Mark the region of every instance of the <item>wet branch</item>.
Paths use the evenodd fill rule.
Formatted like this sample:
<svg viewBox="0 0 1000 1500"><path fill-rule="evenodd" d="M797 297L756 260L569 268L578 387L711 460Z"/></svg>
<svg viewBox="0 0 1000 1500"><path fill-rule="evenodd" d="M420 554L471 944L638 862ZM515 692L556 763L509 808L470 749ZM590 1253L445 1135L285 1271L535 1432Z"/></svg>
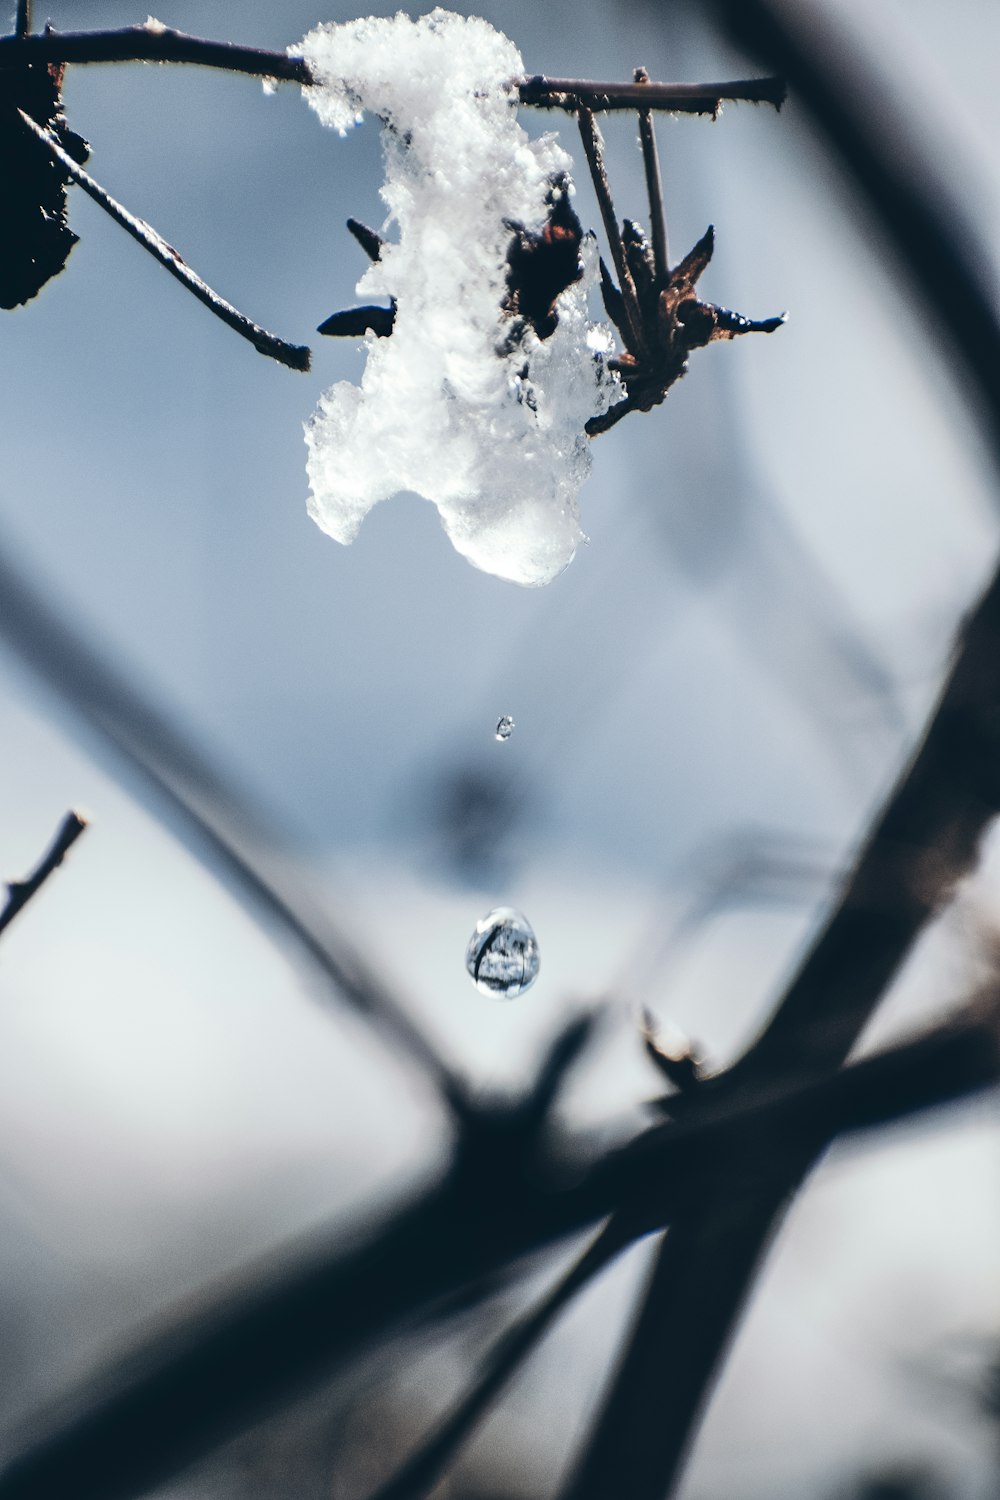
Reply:
<svg viewBox="0 0 1000 1500"><path fill-rule="evenodd" d="M87 826L87 820L75 811L70 811L64 818L49 850L32 875L23 881L9 883L7 887L7 900L0 912L0 934L4 931L45 882L62 863L68 851Z"/></svg>
<svg viewBox="0 0 1000 1500"><path fill-rule="evenodd" d="M459 1293L467 1306L486 1294L497 1271L587 1225L621 1212L634 1236L686 1217L706 1186L753 1141L764 1159L781 1161L801 1133L827 1141L843 1130L867 1129L994 1084L1000 1076L1000 1034L995 1003L971 1010L953 1024L819 1081L749 1087L719 1098L708 1091L702 1105L682 1120L657 1126L629 1145L566 1174L565 1152L549 1153L538 1140L534 1113L502 1112L462 1131L451 1167L437 1184L366 1232L353 1228L348 1249L338 1243L288 1250L268 1266L254 1268L226 1291L93 1379L35 1428L33 1439L0 1471L0 1500L49 1500L53 1494L86 1494L89 1500L127 1500L144 1492L267 1413L279 1409L415 1318L439 1316ZM627 1493L618 1483L601 1497Z"/></svg>
<svg viewBox="0 0 1000 1500"><path fill-rule="evenodd" d="M197 65L269 79L307 84L314 80L303 57L198 38L168 27L150 17L145 23L117 30L86 32L60 32L53 30L30 36L0 37L0 68L36 62L81 64L141 61Z"/></svg>
<svg viewBox="0 0 1000 1500"><path fill-rule="evenodd" d="M189 291L219 319L254 345L258 351L295 370L308 371L310 364L310 349L292 345L253 322L213 290L163 237L145 221L134 215L104 190L63 148L52 134L19 108L17 112L26 128L45 148L65 173L85 191L90 198L121 226Z"/></svg>

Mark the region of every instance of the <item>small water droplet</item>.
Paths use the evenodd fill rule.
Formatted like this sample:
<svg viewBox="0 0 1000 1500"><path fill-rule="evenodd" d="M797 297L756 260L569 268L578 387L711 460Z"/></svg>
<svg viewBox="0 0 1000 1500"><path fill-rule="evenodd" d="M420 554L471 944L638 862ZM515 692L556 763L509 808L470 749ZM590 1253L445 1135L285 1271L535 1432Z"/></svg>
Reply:
<svg viewBox="0 0 1000 1500"><path fill-rule="evenodd" d="M498 741L504 741L509 739L515 727L515 722L512 716L508 715L504 715L499 718L496 727L495 736Z"/></svg>
<svg viewBox="0 0 1000 1500"><path fill-rule="evenodd" d="M482 992L506 999L514 998L533 984L539 971L538 945L532 928L523 915L512 907L500 907L492 910L478 922L466 951L466 967L475 984Z"/></svg>

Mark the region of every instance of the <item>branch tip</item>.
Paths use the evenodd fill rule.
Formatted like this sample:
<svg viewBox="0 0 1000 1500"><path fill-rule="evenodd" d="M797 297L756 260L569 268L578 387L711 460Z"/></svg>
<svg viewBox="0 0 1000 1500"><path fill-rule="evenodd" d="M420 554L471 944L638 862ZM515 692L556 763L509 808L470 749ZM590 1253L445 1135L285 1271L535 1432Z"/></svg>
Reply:
<svg viewBox="0 0 1000 1500"><path fill-rule="evenodd" d="M127 232L218 318L248 341L261 353L292 369L304 372L310 369L311 353L308 347L292 345L255 323L218 294L186 263L181 255L147 222L132 213L116 200L66 152L53 135L19 108L17 112L25 126L46 149L70 179L83 189L89 197Z"/></svg>
<svg viewBox="0 0 1000 1500"><path fill-rule="evenodd" d="M0 914L0 934L4 931L49 877L63 862L69 850L88 825L88 820L76 810L66 813L49 849L34 872L24 880L9 883L7 887L7 901Z"/></svg>

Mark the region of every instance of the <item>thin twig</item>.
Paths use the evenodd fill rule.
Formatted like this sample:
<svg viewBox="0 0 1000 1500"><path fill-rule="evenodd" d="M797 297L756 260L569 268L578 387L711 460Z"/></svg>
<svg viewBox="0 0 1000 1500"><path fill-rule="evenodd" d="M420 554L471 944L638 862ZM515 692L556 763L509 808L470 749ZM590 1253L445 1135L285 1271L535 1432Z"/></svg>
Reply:
<svg viewBox="0 0 1000 1500"><path fill-rule="evenodd" d="M89 1500L131 1500L177 1472L198 1456L343 1368L375 1341L461 1295L468 1306L490 1290L492 1273L578 1229L621 1211L638 1236L689 1210L707 1181L753 1137L773 1160L797 1149L798 1132L830 1139L840 1130L869 1128L996 1083L1000 1068L996 1011L981 1008L938 1030L814 1084L746 1089L740 1098L706 1095L703 1106L680 1122L664 1124L566 1177L523 1141L521 1150L502 1152L486 1140L482 1152L459 1152L446 1178L369 1232L353 1231L350 1247L320 1246L283 1252L267 1267L251 1268L239 1282L91 1380L35 1427L34 1439L0 1471L0 1500L50 1500L53 1495L82 1494ZM602 1500L627 1493L618 1482L602 1492Z"/></svg>
<svg viewBox="0 0 1000 1500"><path fill-rule="evenodd" d="M311 356L308 347L292 345L254 323L212 289L187 264L176 250L145 221L134 215L107 193L62 147L52 134L19 109L18 113L23 123L73 181L116 222L121 226L189 291L219 319L251 343L260 352L295 370L308 372Z"/></svg>
<svg viewBox="0 0 1000 1500"><path fill-rule="evenodd" d="M621 233L615 212L603 158L602 140L591 110L582 106L578 112L578 123L585 153L619 283L624 314L628 327L630 348L637 354L645 350L641 317L636 289L624 250Z"/></svg>
<svg viewBox="0 0 1000 1500"><path fill-rule="evenodd" d="M51 31L35 36L0 37L0 67L19 65L26 61L59 62L78 64L139 61L201 65L276 80L309 85L315 81L305 58L200 38L169 28L152 18L143 24L116 30L72 33ZM582 104L596 111L631 109L641 106L672 112L717 114L724 101L768 103L779 109L786 95L781 79L767 78L703 84L650 83L642 94L636 85L549 78L536 75L515 81L520 102L529 107L556 108L575 114Z"/></svg>
<svg viewBox="0 0 1000 1500"><path fill-rule="evenodd" d="M669 278L670 270L668 239L662 188L661 172L652 116L650 108L641 108L638 112L639 128L649 203L651 238L658 284L665 284ZM645 68L640 67L635 69L635 82L648 88L650 84L648 74Z"/></svg>
<svg viewBox="0 0 1000 1500"><path fill-rule="evenodd" d="M31 0L17 0L15 23L15 36L22 40L29 35L31 28Z"/></svg>
<svg viewBox="0 0 1000 1500"><path fill-rule="evenodd" d="M7 900L0 913L0 934L4 931L49 877L62 863L69 849L87 826L87 820L74 810L64 817L51 847L32 875L23 881L9 883Z"/></svg>
<svg viewBox="0 0 1000 1500"><path fill-rule="evenodd" d="M693 84L663 83L600 83L592 81L548 78L538 75L522 81L518 88L520 103L541 108L558 108L574 113L584 106L595 112L644 108L676 113L693 113L718 115L722 103L726 101L764 103L780 108L787 95L783 79L772 77L721 83Z"/></svg>

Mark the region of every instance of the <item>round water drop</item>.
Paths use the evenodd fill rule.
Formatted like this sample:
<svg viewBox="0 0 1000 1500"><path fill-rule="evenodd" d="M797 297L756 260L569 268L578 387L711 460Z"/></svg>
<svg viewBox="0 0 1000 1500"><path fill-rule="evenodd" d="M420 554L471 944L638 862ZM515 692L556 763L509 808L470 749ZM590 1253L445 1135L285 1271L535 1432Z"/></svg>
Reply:
<svg viewBox="0 0 1000 1500"><path fill-rule="evenodd" d="M530 987L536 979L539 969L538 944L531 926L521 913L511 907L500 907L492 910L478 921L466 952L466 967L476 986L483 992L500 998L511 999Z"/></svg>
<svg viewBox="0 0 1000 1500"><path fill-rule="evenodd" d="M495 737L498 741L504 741L509 739L515 727L515 722L512 716L505 714L499 718L496 726Z"/></svg>

